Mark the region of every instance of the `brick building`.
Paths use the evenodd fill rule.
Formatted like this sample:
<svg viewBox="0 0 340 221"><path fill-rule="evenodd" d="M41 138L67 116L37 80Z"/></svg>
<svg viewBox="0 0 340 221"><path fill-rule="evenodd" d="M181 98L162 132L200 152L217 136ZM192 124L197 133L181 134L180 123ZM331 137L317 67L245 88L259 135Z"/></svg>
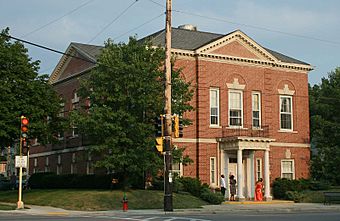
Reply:
<svg viewBox="0 0 340 221"><path fill-rule="evenodd" d="M265 188L265 199L270 200L270 184L277 176L292 179L305 178L309 177L310 144L309 137L308 71L312 70L311 65L263 47L239 30L224 35L198 31L193 27L188 25L172 29L172 53L176 58L176 66L183 68L183 76L186 81L190 81L195 89L195 94L191 102L195 109L183 116L192 120L192 124L184 129L184 137L172 140L180 147L186 147L185 153L195 162L187 166L178 165L176 169L182 176L198 177L204 182L213 187L218 187L220 174L235 175L237 182L237 198L241 200L254 198L255 181L260 178L264 178ZM86 151L86 141L74 128L70 133L60 134L61 145L37 146L31 149L30 162L30 172L53 171L59 173L92 173L96 172L92 166L95 156L88 155ZM88 72L95 64L66 55L61 58L50 78L50 82L66 102L62 106L61 114L66 116L70 110L79 107L79 102L87 102L78 98L79 78ZM76 43L71 43L66 53L94 62L102 47ZM166 31L162 30L146 37L156 46L164 46Z"/></svg>

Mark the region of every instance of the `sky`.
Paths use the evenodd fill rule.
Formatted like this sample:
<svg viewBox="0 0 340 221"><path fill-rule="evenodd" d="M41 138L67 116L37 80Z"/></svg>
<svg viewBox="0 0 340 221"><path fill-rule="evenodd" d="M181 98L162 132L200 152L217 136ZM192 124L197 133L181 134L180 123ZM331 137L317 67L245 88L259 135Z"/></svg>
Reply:
<svg viewBox="0 0 340 221"><path fill-rule="evenodd" d="M242 31L262 46L308 63L315 69L309 73L309 81L312 85L320 83L322 78L327 78L329 72L340 66L340 12L340 0L172 0L172 26L177 27L184 24L194 24L201 31L223 34L227 34L238 29ZM60 0L56 1L36 0L0 0L0 29L10 27L10 35L17 38L60 51L64 52L71 42L99 45L103 45L106 40L110 38L116 42L127 42L130 36L141 38L165 28L165 6L166 0ZM41 60L39 73L51 74L62 55L27 44L24 45L29 49L28 53L32 60Z"/></svg>

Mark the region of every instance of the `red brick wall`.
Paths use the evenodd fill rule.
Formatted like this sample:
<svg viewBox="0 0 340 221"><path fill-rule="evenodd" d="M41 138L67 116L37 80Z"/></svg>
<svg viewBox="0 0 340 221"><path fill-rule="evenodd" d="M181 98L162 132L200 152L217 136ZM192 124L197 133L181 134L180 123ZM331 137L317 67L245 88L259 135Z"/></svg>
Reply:
<svg viewBox="0 0 340 221"><path fill-rule="evenodd" d="M191 104L195 107L194 111L185 114L185 116L191 119L194 124L184 129L184 138L198 138L215 139L222 136L222 128L210 128L209 89L211 87L219 88L220 94L220 125L225 128L228 124L228 90L227 83L232 83L236 77L240 84L246 85L243 94L243 109L244 125L252 125L252 100L251 95L253 91L257 91L261 92L261 108L262 114L261 118L262 125L268 125L270 130L270 138L275 139L276 142L289 143L309 144L309 121L308 86L308 78L306 73L302 73L291 70L286 70L240 64L235 64L223 63L201 60L196 61L192 59L186 60L182 57L177 59L176 65L183 68L183 74L187 80L191 82L196 91ZM184 176L194 176L198 170L200 179L205 182L209 182L209 158L217 155L216 149L217 144L194 143L190 144L186 143L182 145L187 147L185 153L189 155L195 162L191 165L184 168ZM294 90L293 101L293 132L284 132L280 131L279 112L279 94L278 89L283 89L286 83L290 90ZM290 148L295 164L295 178L309 177L309 148L296 147ZM271 179L281 176L281 159L285 158L286 147L272 147L270 153L270 159ZM255 153L263 158L261 151Z"/></svg>

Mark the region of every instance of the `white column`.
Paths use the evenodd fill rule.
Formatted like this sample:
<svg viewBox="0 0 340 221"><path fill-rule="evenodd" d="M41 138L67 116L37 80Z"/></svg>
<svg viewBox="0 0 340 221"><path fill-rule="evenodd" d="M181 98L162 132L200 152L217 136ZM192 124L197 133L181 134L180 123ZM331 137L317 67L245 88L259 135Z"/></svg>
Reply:
<svg viewBox="0 0 340 221"><path fill-rule="evenodd" d="M245 199L243 195L243 171L242 154L242 149L238 149L237 152L237 197L238 201L244 201Z"/></svg>
<svg viewBox="0 0 340 221"><path fill-rule="evenodd" d="M254 199L255 189L255 173L254 156L254 152L256 152L252 150L251 152L250 150L250 157L249 155L250 161L250 193L249 195L250 199Z"/></svg>
<svg viewBox="0 0 340 221"><path fill-rule="evenodd" d="M225 177L226 183L226 191L225 198L228 199L229 199L230 195L229 178L229 168L228 170L229 164L229 157L226 151L221 152L224 153L224 169L223 169Z"/></svg>
<svg viewBox="0 0 340 221"><path fill-rule="evenodd" d="M264 180L265 190L264 197L266 201L270 201L272 200L272 196L270 194L270 185L269 168L269 149L267 149L265 150L264 159Z"/></svg>

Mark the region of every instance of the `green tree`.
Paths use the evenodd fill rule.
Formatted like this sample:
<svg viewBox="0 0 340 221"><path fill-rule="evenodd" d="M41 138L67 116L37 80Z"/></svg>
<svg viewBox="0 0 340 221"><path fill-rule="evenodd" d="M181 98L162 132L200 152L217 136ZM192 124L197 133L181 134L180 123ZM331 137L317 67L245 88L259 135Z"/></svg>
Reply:
<svg viewBox="0 0 340 221"><path fill-rule="evenodd" d="M28 54L28 50L19 42L11 42L9 35L9 28L1 31L0 40L0 105L0 147L12 145L20 136L20 116L24 115L29 118L30 122L29 127L29 138L38 138L40 142L44 143L52 140L53 131L58 130L60 125L57 116L60 109L60 100L52 88L47 81L49 76L45 75L38 75L39 61L32 61ZM54 121L48 122L48 117Z"/></svg>
<svg viewBox="0 0 340 221"><path fill-rule="evenodd" d="M116 44L108 40L98 59L98 65L81 82L79 93L81 97L89 99L91 105L88 111L79 110L73 113L71 119L84 136L91 138L90 150L101 154L101 160L97 161L96 166L105 168L124 175L125 186L131 173L133 177L140 175L145 171L155 172L162 168L163 160L155 150L154 129L155 118L164 112L164 73L162 69L165 54L163 48L154 48L148 43L142 43L131 37L129 42ZM180 70L172 71L173 93L172 108L178 115L193 108L189 104L193 93L189 83L185 83L180 77Z"/></svg>
<svg viewBox="0 0 340 221"><path fill-rule="evenodd" d="M309 87L310 97L311 132L311 140L313 151L311 170L313 177L320 180L324 180L339 185L340 183L340 173L339 175L340 167L340 69L339 67L328 74L328 78L323 78L320 85L314 85L313 87Z"/></svg>

